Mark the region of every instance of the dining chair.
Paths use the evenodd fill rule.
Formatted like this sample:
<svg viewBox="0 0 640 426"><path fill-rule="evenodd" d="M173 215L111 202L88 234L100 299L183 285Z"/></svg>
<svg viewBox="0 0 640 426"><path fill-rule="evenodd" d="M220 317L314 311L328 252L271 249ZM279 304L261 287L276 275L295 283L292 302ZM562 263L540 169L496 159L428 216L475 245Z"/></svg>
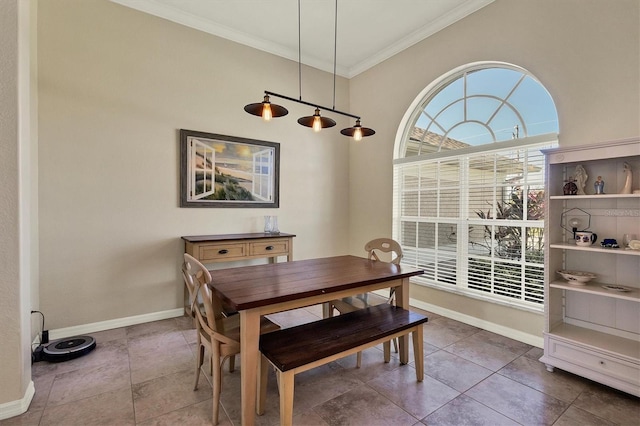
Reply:
<svg viewBox="0 0 640 426"><path fill-rule="evenodd" d="M392 257L391 263L398 265L400 264L403 254L401 246L397 241L389 238L377 238L366 243L364 248L368 255L368 260L381 261L382 253L391 253ZM369 294L359 294L355 296L329 301L329 315L332 316L335 309L341 314L372 306L369 300ZM390 358L390 343L386 341L383 345L385 362L389 362ZM395 304L395 292L394 288L390 288L389 296L387 300L388 304ZM356 365L359 369L361 365L362 354L358 351ZM398 344L397 339L393 339L394 347L396 354L398 351Z"/></svg>
<svg viewBox="0 0 640 426"><path fill-rule="evenodd" d="M184 283L189 295L189 300L188 305L191 307L197 298L195 292L195 281L197 280L200 284L205 283L209 283L213 280L210 272L202 263L192 256L184 252L184 261L182 270ZM197 268L195 280L190 280L188 276L189 271L185 269L185 265L195 265ZM224 315L229 316L237 314L237 311L235 310L227 304L223 302L222 309ZM194 327L195 325L195 312L191 309L191 314L194 320ZM202 309L202 303L201 299L198 303Z"/></svg>
<svg viewBox="0 0 640 426"><path fill-rule="evenodd" d="M221 387L222 368L225 360L229 358L229 371L233 373L235 356L241 352L240 339L240 315L227 316L223 313L221 300L211 289L212 281L210 272L198 261L189 255L184 254L183 274L188 284L194 291L191 309L195 313L197 336L197 352L194 390L197 390L201 368L203 364L206 350L210 360L213 392L213 398L212 421L215 426L218 422ZM265 317L261 317L260 332L262 334L280 329L280 327ZM259 384L266 387L266 379ZM198 277L203 277L204 281Z"/></svg>

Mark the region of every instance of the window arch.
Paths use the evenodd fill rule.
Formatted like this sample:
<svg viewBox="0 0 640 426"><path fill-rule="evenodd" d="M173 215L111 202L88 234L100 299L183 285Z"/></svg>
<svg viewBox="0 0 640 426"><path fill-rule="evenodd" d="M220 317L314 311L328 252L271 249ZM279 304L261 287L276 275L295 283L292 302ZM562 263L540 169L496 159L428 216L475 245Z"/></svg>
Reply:
<svg viewBox="0 0 640 426"><path fill-rule="evenodd" d="M396 142L394 165L394 190L393 235L403 246L405 263L425 269L426 273L416 282L497 302L541 311L543 299L544 158L539 149L557 145L558 119L553 100L542 84L526 70L515 65L493 62L482 62L457 68L432 83L417 97L405 115Z"/></svg>

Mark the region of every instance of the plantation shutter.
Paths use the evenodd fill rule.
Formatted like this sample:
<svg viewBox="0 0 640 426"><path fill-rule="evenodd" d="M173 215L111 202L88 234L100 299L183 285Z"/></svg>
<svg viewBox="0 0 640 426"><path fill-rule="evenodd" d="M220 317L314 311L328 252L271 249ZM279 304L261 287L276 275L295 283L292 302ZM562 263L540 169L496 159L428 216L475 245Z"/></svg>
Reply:
<svg viewBox="0 0 640 426"><path fill-rule="evenodd" d="M544 158L540 150L555 144L555 135L540 137L526 138L477 147L396 160L394 166L394 237L402 244L404 253L403 263L425 269L425 274L414 280L419 283L436 286L485 298L541 309L543 300Z"/></svg>

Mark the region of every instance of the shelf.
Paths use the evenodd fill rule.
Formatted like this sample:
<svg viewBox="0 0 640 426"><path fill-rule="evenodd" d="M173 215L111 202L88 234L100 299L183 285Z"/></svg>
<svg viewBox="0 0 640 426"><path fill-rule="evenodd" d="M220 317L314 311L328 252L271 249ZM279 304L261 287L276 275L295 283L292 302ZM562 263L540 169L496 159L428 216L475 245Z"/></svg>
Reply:
<svg viewBox="0 0 640 426"><path fill-rule="evenodd" d="M581 251L594 252L611 254L622 255L640 256L640 250L629 250L621 248L616 249L612 248L603 248L595 246L586 247L578 246L574 244L560 243L553 243L549 245L550 248Z"/></svg>
<svg viewBox="0 0 640 426"><path fill-rule="evenodd" d="M631 361L637 363L640 359L640 341L628 339L597 331L585 328L564 323L561 323L550 330L549 334L572 343L575 342L612 355L616 357L621 355L627 357Z"/></svg>
<svg viewBox="0 0 640 426"><path fill-rule="evenodd" d="M633 198L640 198L640 194L599 194L597 195L593 194L587 195L553 195L549 197L552 200L582 200L605 199Z"/></svg>
<svg viewBox="0 0 640 426"><path fill-rule="evenodd" d="M605 284L594 282L590 282L585 285L581 285L571 284L565 281L554 281L549 284L551 288L557 288L571 291L587 293L605 297L607 297L628 300L636 302L640 302L640 289L634 289L629 292L619 292L605 289L605 288L600 287ZM623 286L630 288L629 286Z"/></svg>
<svg viewBox="0 0 640 426"><path fill-rule="evenodd" d="M637 222L640 205L640 193L624 194L613 193L627 183L628 174L624 171L623 163L628 163L632 171L640 170L640 136L631 139L551 149L544 152L547 171L545 217L550 221L546 225L545 246L545 334L544 354L541 359L550 371L555 367L574 373L633 395L640 396L640 330L637 323L640 315L640 283L636 283L640 261L640 250L601 247L602 237L594 245L578 246L573 240L567 216L589 216L588 228L593 227L601 237L606 236L622 237L622 233L638 233ZM564 195L561 182L566 182L578 165L584 166L591 178L602 175L610 193L595 194L593 180L583 188L585 195ZM563 269L580 269L581 265L586 270L600 274L595 279L583 285L563 279L556 271ZM621 292L605 289L602 285L619 285L631 291Z"/></svg>

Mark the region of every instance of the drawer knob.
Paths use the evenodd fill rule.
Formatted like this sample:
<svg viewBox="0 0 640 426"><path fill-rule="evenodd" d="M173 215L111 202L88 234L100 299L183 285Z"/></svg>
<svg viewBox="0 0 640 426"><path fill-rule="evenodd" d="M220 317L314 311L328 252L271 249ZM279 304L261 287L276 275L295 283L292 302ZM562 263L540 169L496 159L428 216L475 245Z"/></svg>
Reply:
<svg viewBox="0 0 640 426"><path fill-rule="evenodd" d="M267 246L265 249L269 251L274 250L274 246Z"/></svg>
<svg viewBox="0 0 640 426"><path fill-rule="evenodd" d="M601 360L600 363L600 365L605 365L605 362Z"/></svg>
<svg viewBox="0 0 640 426"><path fill-rule="evenodd" d="M226 249L222 249L218 251L218 254L227 254L228 252L228 250Z"/></svg>

